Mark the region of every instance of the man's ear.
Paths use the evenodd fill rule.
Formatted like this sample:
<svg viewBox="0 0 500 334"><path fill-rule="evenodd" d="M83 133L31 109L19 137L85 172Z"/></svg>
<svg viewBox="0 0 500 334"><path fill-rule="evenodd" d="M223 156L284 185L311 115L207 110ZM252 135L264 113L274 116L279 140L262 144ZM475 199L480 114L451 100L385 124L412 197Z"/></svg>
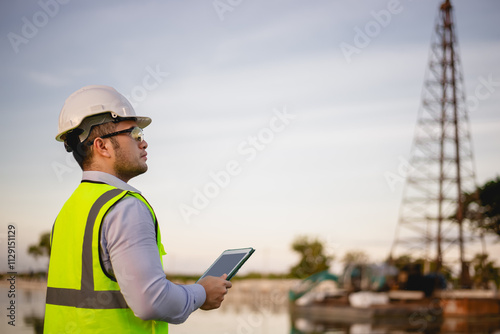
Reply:
<svg viewBox="0 0 500 334"><path fill-rule="evenodd" d="M109 142L110 141L106 142L101 138L100 139L99 137L94 140L93 144L94 154L96 154L103 157L110 158L111 158L111 153L109 149L111 147L111 143Z"/></svg>

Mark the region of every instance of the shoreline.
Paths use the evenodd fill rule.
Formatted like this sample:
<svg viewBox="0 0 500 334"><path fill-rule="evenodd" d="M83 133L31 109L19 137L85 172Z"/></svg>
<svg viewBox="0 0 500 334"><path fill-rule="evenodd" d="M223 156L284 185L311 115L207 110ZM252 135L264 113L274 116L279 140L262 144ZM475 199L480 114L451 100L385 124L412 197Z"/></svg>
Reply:
<svg viewBox="0 0 500 334"><path fill-rule="evenodd" d="M47 281L45 280L31 280L23 278L16 277L15 284L16 288L30 290L46 290L47 285ZM0 287L10 287L11 283L9 282L8 278L3 278L5 279L0 280Z"/></svg>
<svg viewBox="0 0 500 334"><path fill-rule="evenodd" d="M233 286L231 289L232 294L249 293L271 293L280 295L287 294L290 288L297 283L297 279L278 279L256 278L249 278L247 279L239 279L233 282ZM46 290L47 284L47 279L36 279L32 280L24 278L16 277L15 284L17 288L29 290ZM0 280L0 287L8 287L11 285L7 277ZM172 280L173 283L178 284L190 284L195 282L181 282L177 280Z"/></svg>

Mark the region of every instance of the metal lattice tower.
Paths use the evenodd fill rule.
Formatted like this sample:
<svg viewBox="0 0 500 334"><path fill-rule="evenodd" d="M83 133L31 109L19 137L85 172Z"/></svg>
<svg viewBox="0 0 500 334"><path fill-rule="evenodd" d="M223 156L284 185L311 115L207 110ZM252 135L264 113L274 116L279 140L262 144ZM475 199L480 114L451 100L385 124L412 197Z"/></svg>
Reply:
<svg viewBox="0 0 500 334"><path fill-rule="evenodd" d="M406 179L396 234L390 256L406 254L436 262L437 270L441 269L443 262L450 264L459 262L461 266L461 278L464 279L464 264L466 260L466 244L473 236L467 228L462 216L463 192L475 190L475 173L461 66L454 26L451 2L447 0L441 4L431 44L428 68L423 86L422 99L409 162L411 167Z"/></svg>

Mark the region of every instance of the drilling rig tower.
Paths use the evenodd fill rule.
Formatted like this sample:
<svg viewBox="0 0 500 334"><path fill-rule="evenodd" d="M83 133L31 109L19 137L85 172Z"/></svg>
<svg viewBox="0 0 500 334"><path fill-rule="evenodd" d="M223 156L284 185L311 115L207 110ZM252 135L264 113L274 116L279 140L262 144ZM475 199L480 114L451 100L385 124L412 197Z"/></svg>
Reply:
<svg viewBox="0 0 500 334"><path fill-rule="evenodd" d="M458 267L460 271L460 281L465 288L468 275L466 246L473 238L472 232L467 228L463 214L464 192L475 190L475 172L464 85L455 30L452 6L449 0L445 0L440 6L431 43L427 72L424 81L421 104L418 116L409 162L411 167L406 179L395 238L391 251L391 258L404 254L425 259L434 266L433 270L440 272L445 264Z"/></svg>

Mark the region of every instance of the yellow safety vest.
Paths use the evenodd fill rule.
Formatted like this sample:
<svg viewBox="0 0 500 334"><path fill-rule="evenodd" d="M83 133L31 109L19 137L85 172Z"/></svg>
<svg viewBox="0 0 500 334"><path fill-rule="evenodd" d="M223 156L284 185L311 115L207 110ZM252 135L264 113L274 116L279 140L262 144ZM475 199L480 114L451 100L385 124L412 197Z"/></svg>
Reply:
<svg viewBox="0 0 500 334"><path fill-rule="evenodd" d="M55 222L52 232L44 327L44 334L69 333L73 334L118 333L122 334L151 333L168 333L168 323L160 321L145 321L135 316L126 303L118 284L104 269L99 255L100 241L100 230L104 217L111 207L126 196L132 196L144 202L151 212L157 230L157 242L160 258L165 254L162 244L156 217L150 205L140 194L124 190L102 183L83 181L64 205Z"/></svg>

